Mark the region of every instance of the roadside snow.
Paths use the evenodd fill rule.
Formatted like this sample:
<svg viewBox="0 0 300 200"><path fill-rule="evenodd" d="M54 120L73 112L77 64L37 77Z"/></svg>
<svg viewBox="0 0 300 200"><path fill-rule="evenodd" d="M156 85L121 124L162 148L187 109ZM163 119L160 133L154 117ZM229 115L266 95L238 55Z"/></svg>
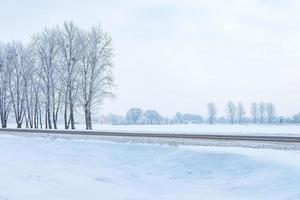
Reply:
<svg viewBox="0 0 300 200"><path fill-rule="evenodd" d="M266 124L262 125L247 124L241 125L236 124L232 125L228 124L217 124L213 125L205 124L186 124L182 125L94 125L94 130L122 131L132 131L151 132L178 133L184 133L207 134L240 134L263 135L300 135L300 125L275 125L277 124L270 125ZM79 129L85 129L84 125L78 124L77 127Z"/></svg>
<svg viewBox="0 0 300 200"><path fill-rule="evenodd" d="M256 149L224 147L174 146L153 144L119 143L97 140L75 140L40 138L32 138L4 135L0 135L0 199L19 200L61 200L94 199L117 200L155 200L159 199L170 200L197 200L201 199L220 200L228 199L233 200L251 200L255 199L268 200L300 199L300 151L291 151L264 149Z"/></svg>
<svg viewBox="0 0 300 200"><path fill-rule="evenodd" d="M130 131L138 132L155 133L182 133L205 134L233 134L237 135L241 134L254 135L261 135L294 136L300 136L300 125L294 124L265 124L261 125L249 124L241 124L243 125L235 124L234 125L228 124L216 124L212 125L208 124L195 124L157 125L109 125L93 124L93 130L104 131L131 132ZM85 130L85 124L76 124L76 130ZM10 128L16 128L15 124L10 123L8 126ZM58 125L58 128L63 129L64 125Z"/></svg>
<svg viewBox="0 0 300 200"><path fill-rule="evenodd" d="M105 125L95 124L93 127L94 130L111 131L132 131L152 133L157 133L161 132L168 133L183 133L206 134L240 134L263 135L289 135L293 136L298 135L300 136L300 125L291 125L293 124L279 125L275 124L271 125L266 124L262 125L247 124L241 125L236 124L232 125L228 124L217 124L213 125L205 124L195 124L173 125ZM85 126L82 124L78 124L75 126L79 129L84 130Z"/></svg>

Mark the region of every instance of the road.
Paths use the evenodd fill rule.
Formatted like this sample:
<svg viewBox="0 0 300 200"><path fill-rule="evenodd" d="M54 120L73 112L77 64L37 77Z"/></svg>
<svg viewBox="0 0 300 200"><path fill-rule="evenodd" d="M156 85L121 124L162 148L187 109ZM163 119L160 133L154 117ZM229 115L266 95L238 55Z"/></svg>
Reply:
<svg viewBox="0 0 300 200"><path fill-rule="evenodd" d="M175 139L179 139L202 140L208 140L231 141L244 141L261 142L294 143L300 143L300 137L294 136L268 136L264 135L260 136L256 135L232 135L228 134L224 135L218 134L217 135L213 134L182 134L178 133L174 134L170 133L157 133L135 132L128 132L106 131L95 131L73 130L51 130L29 129L13 129L9 128L5 129L0 128L0 133L23 133L21 132L28 133L38 133L43 134L41 133L56 135L74 135L81 136L79 135L88 136L98 136L121 137L145 138L156 138Z"/></svg>

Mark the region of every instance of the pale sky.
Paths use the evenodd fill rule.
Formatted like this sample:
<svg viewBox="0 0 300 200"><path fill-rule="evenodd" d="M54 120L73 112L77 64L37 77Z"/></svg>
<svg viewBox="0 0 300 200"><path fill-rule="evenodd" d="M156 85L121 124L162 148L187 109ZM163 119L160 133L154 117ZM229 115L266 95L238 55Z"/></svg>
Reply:
<svg viewBox="0 0 300 200"><path fill-rule="evenodd" d="M0 40L5 41L17 40L28 42L32 33L40 31L46 26L60 25L66 20L71 20L81 27L85 28L100 22L105 30L111 34L115 51L115 63L114 72L116 87L116 99L110 102L106 101L100 113L105 114L110 112L123 115L130 107L140 107L144 109L156 109L163 115L171 116L177 111L206 115L208 102L215 101L220 114L224 114L226 102L230 100L235 102L243 101L249 114L250 102L255 101L273 101L277 106L277 114L282 115L292 115L300 111L300 1L294 0L157 0L112 0L108 1L100 0L21 0L0 0Z"/></svg>

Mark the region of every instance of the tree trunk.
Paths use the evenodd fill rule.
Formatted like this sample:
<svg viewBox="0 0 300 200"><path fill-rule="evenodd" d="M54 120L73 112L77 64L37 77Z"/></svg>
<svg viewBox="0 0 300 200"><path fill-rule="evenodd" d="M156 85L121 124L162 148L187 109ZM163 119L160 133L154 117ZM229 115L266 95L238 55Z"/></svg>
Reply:
<svg viewBox="0 0 300 200"><path fill-rule="evenodd" d="M84 105L85 121L87 131L88 130L92 130L92 119L90 107L88 105Z"/></svg>
<svg viewBox="0 0 300 200"><path fill-rule="evenodd" d="M71 129L75 129L74 113L73 108L73 103L70 103L70 115Z"/></svg>
<svg viewBox="0 0 300 200"><path fill-rule="evenodd" d="M18 122L17 123L17 128L22 128L22 123Z"/></svg>
<svg viewBox="0 0 300 200"><path fill-rule="evenodd" d="M90 110L88 114L89 118L88 123L89 130L92 130L92 119L91 112Z"/></svg>
<svg viewBox="0 0 300 200"><path fill-rule="evenodd" d="M47 107L48 106L47 110L47 114L48 126L49 129L52 129L51 116L50 110L50 106L48 103Z"/></svg>
<svg viewBox="0 0 300 200"><path fill-rule="evenodd" d="M54 129L57 129L57 118L56 115L57 117L55 110L54 104L53 103L53 108L52 117Z"/></svg>
<svg viewBox="0 0 300 200"><path fill-rule="evenodd" d="M5 119L3 120L2 121L2 128L7 128L7 120Z"/></svg>
<svg viewBox="0 0 300 200"><path fill-rule="evenodd" d="M74 108L73 101L71 95L71 93L69 93L69 102L70 116L71 129L75 129L74 112Z"/></svg>
<svg viewBox="0 0 300 200"><path fill-rule="evenodd" d="M47 110L45 113L45 129L48 129L48 125L47 116Z"/></svg>
<svg viewBox="0 0 300 200"><path fill-rule="evenodd" d="M67 95L65 97L64 114L64 119L65 129L68 129L69 128L68 123L68 119L67 112L68 108Z"/></svg>

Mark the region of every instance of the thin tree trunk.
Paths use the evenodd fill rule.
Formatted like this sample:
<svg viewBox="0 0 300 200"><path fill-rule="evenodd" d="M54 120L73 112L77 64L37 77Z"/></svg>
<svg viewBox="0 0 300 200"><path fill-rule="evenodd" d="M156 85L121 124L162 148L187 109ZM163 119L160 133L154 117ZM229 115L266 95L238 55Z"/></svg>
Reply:
<svg viewBox="0 0 300 200"><path fill-rule="evenodd" d="M65 129L68 129L69 128L68 123L67 109L68 109L67 99L65 97L65 104L64 109L65 107L64 112L64 117Z"/></svg>
<svg viewBox="0 0 300 200"><path fill-rule="evenodd" d="M75 129L74 113L73 107L74 109L73 104L73 103L74 102L70 101L70 115L71 129Z"/></svg>
<svg viewBox="0 0 300 200"><path fill-rule="evenodd" d="M39 105L39 118L40 128L42 129L43 128L42 121L42 112L40 104Z"/></svg>

